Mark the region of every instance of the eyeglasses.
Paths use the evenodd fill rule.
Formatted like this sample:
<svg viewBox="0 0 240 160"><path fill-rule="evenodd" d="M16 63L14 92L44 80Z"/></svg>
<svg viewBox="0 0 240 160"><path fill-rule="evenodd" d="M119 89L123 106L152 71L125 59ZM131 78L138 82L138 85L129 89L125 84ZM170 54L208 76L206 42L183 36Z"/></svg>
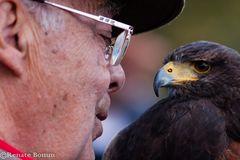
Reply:
<svg viewBox="0 0 240 160"><path fill-rule="evenodd" d="M121 62L126 53L126 51L128 47L130 42L131 36L133 33L133 27L131 26L117 21L100 15L98 16L84 12L68 7L58 4L45 0L33 0L31 1L35 1L47 4L64 10L84 16L103 23L108 24L110 25L124 30L124 31L119 34L116 38L115 42L109 46L106 47L106 51L108 55L108 57L106 57L110 60L110 64L113 65L119 65Z"/></svg>

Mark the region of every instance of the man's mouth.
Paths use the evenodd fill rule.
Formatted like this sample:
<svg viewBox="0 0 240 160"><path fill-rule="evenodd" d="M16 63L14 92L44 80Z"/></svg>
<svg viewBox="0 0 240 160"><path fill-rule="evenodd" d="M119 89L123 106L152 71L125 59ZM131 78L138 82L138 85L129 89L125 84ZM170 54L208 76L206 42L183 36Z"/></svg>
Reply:
<svg viewBox="0 0 240 160"><path fill-rule="evenodd" d="M103 112L96 115L96 117L101 121L103 121L107 118L108 114L107 112Z"/></svg>

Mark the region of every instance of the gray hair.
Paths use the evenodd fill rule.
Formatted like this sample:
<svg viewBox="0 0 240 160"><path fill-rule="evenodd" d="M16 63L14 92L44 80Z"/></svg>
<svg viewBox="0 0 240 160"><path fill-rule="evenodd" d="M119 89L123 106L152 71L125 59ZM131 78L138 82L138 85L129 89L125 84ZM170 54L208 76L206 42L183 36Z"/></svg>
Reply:
<svg viewBox="0 0 240 160"><path fill-rule="evenodd" d="M30 13L37 22L42 27L44 31L55 30L62 30L64 27L64 21L62 21L60 16L56 12L52 12L52 10L50 7L46 7L46 6L40 3L35 2L30 0L22 0L24 4Z"/></svg>
<svg viewBox="0 0 240 160"><path fill-rule="evenodd" d="M25 5L28 9L31 14L33 15L34 19L36 19L40 25L44 30L44 31L55 30L60 31L63 29L64 29L65 24L62 20L59 14L55 12L52 12L52 8L50 7L45 6L44 4L35 2L36 1L28 0L22 0ZM104 5L100 7L100 12L104 10L105 10L105 13L114 15L119 13L120 9L120 4L112 1L110 0L106 0L106 4L105 2Z"/></svg>

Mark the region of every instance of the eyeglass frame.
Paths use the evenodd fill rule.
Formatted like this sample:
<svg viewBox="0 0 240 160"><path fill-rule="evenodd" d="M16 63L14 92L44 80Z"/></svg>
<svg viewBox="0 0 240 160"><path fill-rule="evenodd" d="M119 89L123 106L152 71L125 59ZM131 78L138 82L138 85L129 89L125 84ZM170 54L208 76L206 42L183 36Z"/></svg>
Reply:
<svg viewBox="0 0 240 160"><path fill-rule="evenodd" d="M107 17L100 15L98 16L88 13L75 9L52 2L45 0L31 0L34 1L47 4L53 6L57 8L63 9L63 10L78 14L79 15L84 16L91 19L116 27L124 30L124 31L120 33L117 37L121 35L122 33L127 32L127 34L125 37L124 42L127 41L127 45L123 52L117 56L119 57L115 58L118 59L114 62L110 61L111 65L115 66L120 64L120 63L122 59L126 53L126 51L130 42L131 36L133 34L133 30L134 30L133 26L123 23ZM108 46L105 48L109 48L113 50L113 49L115 45L116 44L112 44ZM123 42L121 49L123 49L124 44ZM120 59L117 58L121 57L120 58Z"/></svg>

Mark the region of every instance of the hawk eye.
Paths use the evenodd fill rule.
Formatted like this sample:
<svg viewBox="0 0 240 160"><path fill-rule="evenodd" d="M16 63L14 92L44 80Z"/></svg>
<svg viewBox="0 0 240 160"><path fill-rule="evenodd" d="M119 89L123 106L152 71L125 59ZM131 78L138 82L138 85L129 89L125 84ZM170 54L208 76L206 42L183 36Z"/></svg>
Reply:
<svg viewBox="0 0 240 160"><path fill-rule="evenodd" d="M209 63L202 61L196 61L198 62L194 62L194 68L196 72L201 73L208 73L211 68L211 65L210 67Z"/></svg>

